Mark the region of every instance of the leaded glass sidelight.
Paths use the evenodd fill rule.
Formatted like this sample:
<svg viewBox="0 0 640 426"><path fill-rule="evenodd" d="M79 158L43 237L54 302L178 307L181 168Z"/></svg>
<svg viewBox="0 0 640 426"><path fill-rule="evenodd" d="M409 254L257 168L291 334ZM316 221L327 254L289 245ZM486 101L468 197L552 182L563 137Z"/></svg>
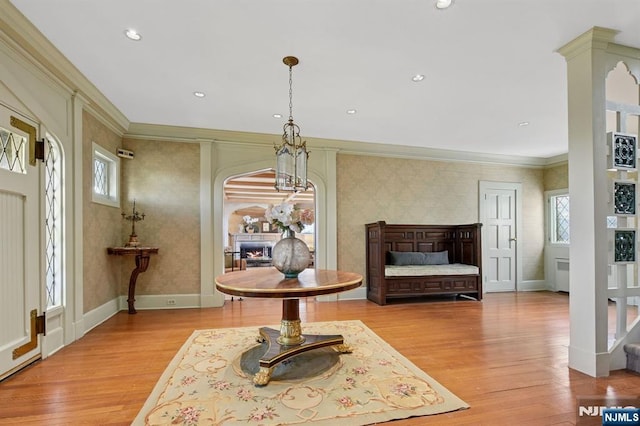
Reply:
<svg viewBox="0 0 640 426"><path fill-rule="evenodd" d="M635 230L616 230L614 237L614 262L635 262L636 258L636 241L635 243L636 234Z"/></svg>
<svg viewBox="0 0 640 426"><path fill-rule="evenodd" d="M0 127L0 168L19 173L26 173L26 161L27 138L4 128Z"/></svg>
<svg viewBox="0 0 640 426"><path fill-rule="evenodd" d="M558 195L550 197L551 207L551 242L555 244L570 244L570 199L569 195Z"/></svg>
<svg viewBox="0 0 640 426"><path fill-rule="evenodd" d="M611 149L611 166L613 169L630 170L636 168L637 156L637 150L636 137L633 135L618 133L609 133L608 136Z"/></svg>
<svg viewBox="0 0 640 426"><path fill-rule="evenodd" d="M636 215L636 184L632 182L624 182L616 181L614 184L614 214L621 215Z"/></svg>
<svg viewBox="0 0 640 426"><path fill-rule="evenodd" d="M46 287L46 300L48 309L62 304L62 226L61 220L62 214L62 199L61 152L56 141L46 137L45 142L45 159L44 163L45 173L45 265Z"/></svg>

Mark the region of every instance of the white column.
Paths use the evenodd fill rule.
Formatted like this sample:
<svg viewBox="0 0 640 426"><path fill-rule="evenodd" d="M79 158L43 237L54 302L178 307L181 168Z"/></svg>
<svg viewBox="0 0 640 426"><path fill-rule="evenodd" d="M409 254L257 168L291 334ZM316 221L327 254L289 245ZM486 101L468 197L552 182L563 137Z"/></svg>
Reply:
<svg viewBox="0 0 640 426"><path fill-rule="evenodd" d="M200 200L201 234L201 274L200 307L221 307L224 303L224 295L215 290L215 271L223 271L223 266L221 256L216 256L217 251L213 248L216 237L214 233L214 214L222 214L220 204L217 211L214 201L213 178L213 168L214 156L213 141L200 140ZM219 240L217 247L224 247L222 236L217 236Z"/></svg>
<svg viewBox="0 0 640 426"><path fill-rule="evenodd" d="M70 119L71 132L71 144L64 153L65 172L65 178L71 181L64 184L64 189L68 195L63 207L66 225L68 224L65 246L67 253L65 260L65 266L70 273L65 280L65 335L64 344L68 345L84 336L85 332L84 311L84 286L83 277L84 273L83 214L84 207L83 198L83 109L87 102L83 97L76 93L72 96L72 107Z"/></svg>
<svg viewBox="0 0 640 426"><path fill-rule="evenodd" d="M601 28L594 28L558 50L567 60L568 99L569 175L571 235L570 266L570 324L569 367L595 377L609 375L609 357L607 341L607 276L609 243L606 222L608 211L607 147L605 111L606 49L616 32Z"/></svg>

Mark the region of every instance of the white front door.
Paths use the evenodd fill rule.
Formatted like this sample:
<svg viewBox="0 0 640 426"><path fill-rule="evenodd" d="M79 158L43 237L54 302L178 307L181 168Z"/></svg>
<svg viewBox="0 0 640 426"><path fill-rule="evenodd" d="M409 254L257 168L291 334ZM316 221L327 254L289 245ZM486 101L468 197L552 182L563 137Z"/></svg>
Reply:
<svg viewBox="0 0 640 426"><path fill-rule="evenodd" d="M495 182L481 182L480 197L481 223L483 223L482 232L483 254L483 272L485 280L485 288L487 292L516 291L518 272L517 249L518 245L517 236L517 210L519 184Z"/></svg>
<svg viewBox="0 0 640 426"><path fill-rule="evenodd" d="M5 377L29 363L41 357L41 348L40 339L35 332L36 317L42 313L40 293L41 262L40 249L39 200L40 164L29 165L31 145L35 143L35 123L5 107L0 105L0 378ZM32 126L32 134L20 128L25 124Z"/></svg>

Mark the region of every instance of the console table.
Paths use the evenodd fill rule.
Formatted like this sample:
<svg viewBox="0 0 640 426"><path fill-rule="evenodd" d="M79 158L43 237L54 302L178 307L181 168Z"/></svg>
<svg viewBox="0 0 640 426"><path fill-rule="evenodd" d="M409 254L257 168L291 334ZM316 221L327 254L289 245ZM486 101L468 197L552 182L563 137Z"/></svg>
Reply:
<svg viewBox="0 0 640 426"><path fill-rule="evenodd" d="M258 329L263 340L268 342L268 350L259 361L260 369L252 381L257 385L266 385L269 381L276 365L295 355L317 348L333 346L340 352L351 352L350 347L344 345L343 335L302 335L299 311L299 298L337 293L359 287L362 282L362 275L355 273L330 270L306 269L296 278L284 278L283 274L273 267L249 269L219 276L215 278L216 287L219 291L231 295L244 297L277 298L282 299L282 317L280 331L265 327Z"/></svg>
<svg viewBox="0 0 640 426"><path fill-rule="evenodd" d="M107 249L108 255L114 255L135 256L135 263L136 267L132 271L129 282L128 297L128 314L136 314L137 312L134 306L135 298L135 290L137 278L139 274L146 271L148 267L151 255L152 254L158 254L159 248L157 247L111 247Z"/></svg>

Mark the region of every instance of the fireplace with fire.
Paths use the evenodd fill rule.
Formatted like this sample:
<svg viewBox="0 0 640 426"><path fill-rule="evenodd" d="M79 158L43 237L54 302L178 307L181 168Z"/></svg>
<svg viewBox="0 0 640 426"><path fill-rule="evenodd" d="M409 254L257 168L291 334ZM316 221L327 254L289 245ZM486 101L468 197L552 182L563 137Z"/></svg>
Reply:
<svg viewBox="0 0 640 426"><path fill-rule="evenodd" d="M271 266L272 259L271 258L272 247L271 242L263 242L240 242L240 259L246 259L247 267Z"/></svg>

